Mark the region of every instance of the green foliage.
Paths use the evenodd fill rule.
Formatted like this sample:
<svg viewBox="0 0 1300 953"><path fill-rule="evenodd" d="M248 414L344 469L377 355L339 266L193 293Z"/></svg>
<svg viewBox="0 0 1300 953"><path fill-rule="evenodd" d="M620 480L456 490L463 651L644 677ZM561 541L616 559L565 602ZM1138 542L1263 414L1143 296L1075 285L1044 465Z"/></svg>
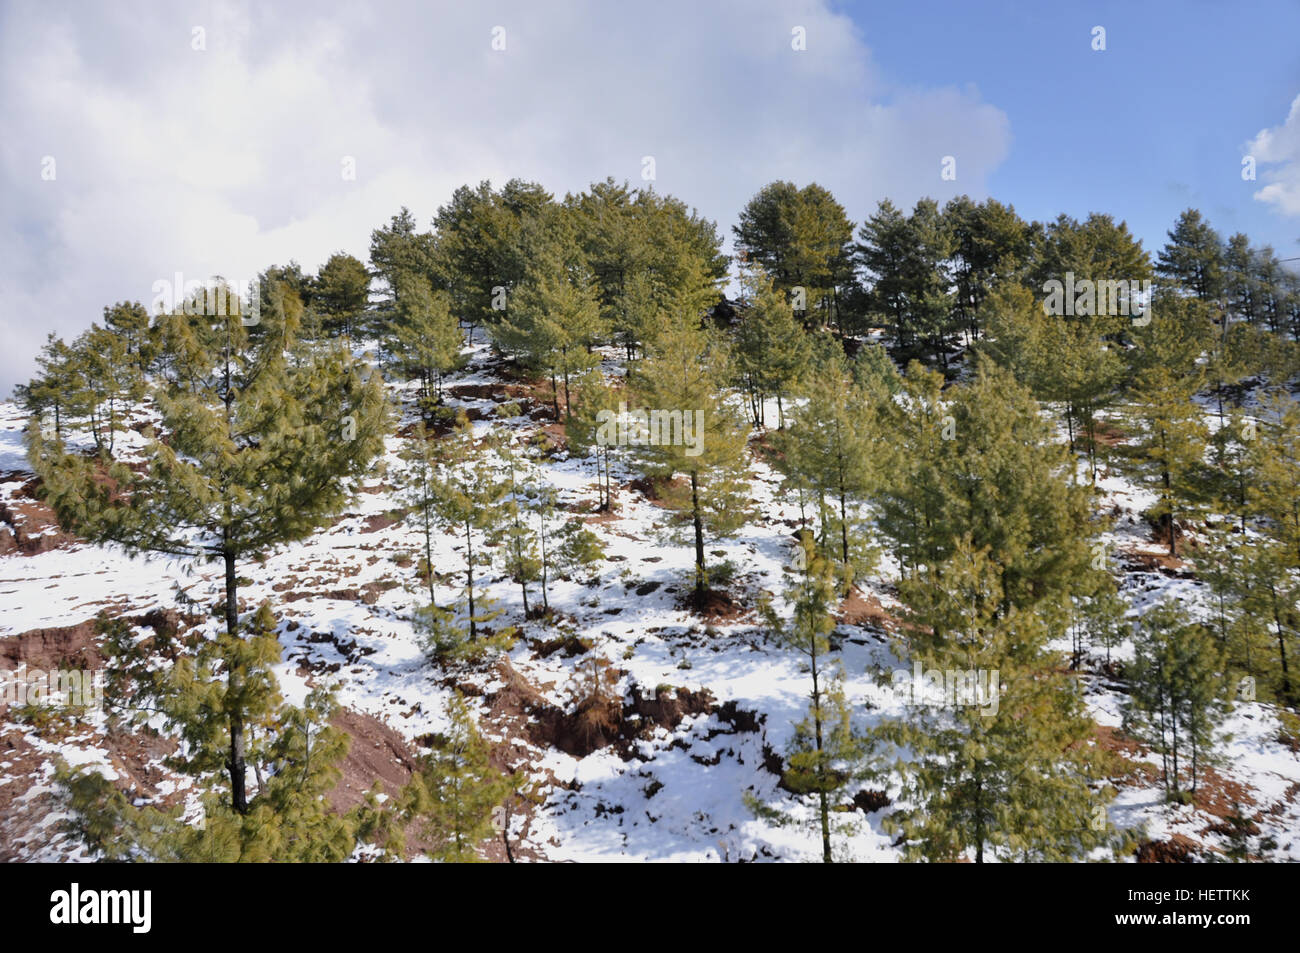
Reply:
<svg viewBox="0 0 1300 953"><path fill-rule="evenodd" d="M807 327L830 324L844 329L844 321L840 311L840 297L853 281L849 252L853 228L842 207L826 189L813 182L801 189L789 182L775 181L762 188L740 213L738 224L734 228L737 247L749 261L761 267L773 280L776 289L785 293L802 287L806 301L800 316Z"/></svg>
<svg viewBox="0 0 1300 953"><path fill-rule="evenodd" d="M1004 608L1035 606L1058 634L1063 634L1070 611L1070 599L1088 573L1091 537L1101 528L1092 521L1087 488L1071 485L1066 450L1054 441L1051 427L1028 392L1003 369L982 360L972 381L943 392L939 375L914 364L906 374L900 399L886 403L880 426L891 437L882 450L883 478L877 496L880 529L893 545L906 575L946 561L965 532L977 548L988 548L999 575Z"/></svg>
<svg viewBox="0 0 1300 953"><path fill-rule="evenodd" d="M836 579L833 564L818 553L810 533L802 533L798 562L804 567L785 593L794 608L788 622L779 617L769 602L762 608L776 643L807 658L811 684L809 707L804 718L798 722L788 748L783 784L797 796L814 796L825 863L833 862L831 815L841 794L866 774L867 751L862 737L852 729L851 711L844 692L842 666L828 669L829 637L835 627L832 612L836 604ZM750 795L746 802L758 817L779 825L798 822L794 815L762 803Z"/></svg>
<svg viewBox="0 0 1300 953"><path fill-rule="evenodd" d="M677 515L677 522L692 526L695 545L695 593L701 596L709 587L704 555L705 532L725 538L745 523L749 513L747 429L720 389L731 378L730 357L720 336L688 322L666 327L655 339L647 358L638 364L630 387L643 409L679 414L683 424L676 440L660 431L652 442L632 447L649 475L666 482L676 474L685 475L683 483L666 485L661 502ZM686 421L692 422L696 441L686 440Z"/></svg>
<svg viewBox="0 0 1300 953"><path fill-rule="evenodd" d="M1046 651L1049 630L1036 611L1006 606L997 568L987 547L976 548L964 537L948 560L900 583L900 596L909 609L906 645L899 648L928 670L964 677L969 693L952 692L943 698L913 698L902 721L884 723L874 735L879 742L890 742L908 755L895 765L903 780L904 808L885 818L886 827L904 837L904 859L952 862L969 856L981 863L988 852L1005 859L1054 862L1082 859L1094 850L1119 843L1104 816L1108 792L1099 782L1099 752L1091 738L1093 726L1071 678L1059 673L1059 661Z"/></svg>
<svg viewBox="0 0 1300 953"><path fill-rule="evenodd" d="M1190 622L1184 609L1168 601L1146 612L1138 624L1134 639L1135 657L1127 673L1131 689L1124 708L1124 728L1161 756L1166 794L1176 798L1184 789L1180 759L1190 771L1190 791L1196 791L1199 770L1212 754L1218 722L1224 711L1222 676L1223 659L1220 647L1203 625Z"/></svg>
<svg viewBox="0 0 1300 953"><path fill-rule="evenodd" d="M135 727L159 712L183 741L182 751L168 760L169 767L193 777L205 811L199 826L182 820L180 807L164 810L150 805L134 806L126 794L93 769L59 769L57 776L71 817L66 828L100 859L178 862L336 862L349 858L357 844L357 817L333 810L328 797L342 776L338 765L347 753L348 737L331 723L337 709L330 692L315 688L301 709L284 703L272 667L281 660L275 618L265 602L254 615L244 638L222 633L179 650L175 642L134 639L125 621L101 616L98 623L112 654L115 718ZM223 790L222 773L233 751L232 726L237 724L247 731L246 759L257 780L255 791L241 812ZM173 655L168 666L157 665L158 652Z"/></svg>
<svg viewBox="0 0 1300 953"><path fill-rule="evenodd" d="M155 552L225 563L226 651L231 698L239 699L250 647L238 640L237 563L311 534L343 507L381 449L388 416L378 375L362 382L359 365L343 347L300 344L295 334L302 312L301 300L288 288L277 284L266 298L259 325L245 326L239 315L169 314L160 316L160 346L168 372L151 390L162 419L161 431L142 448L143 467L133 468L111 460L92 460L67 450L57 434L50 442L37 419L26 429L29 461L42 480L42 492L64 526L93 542L117 542L133 552ZM238 703L225 709L233 739L228 760L234 811L246 811L243 724Z"/></svg>
<svg viewBox="0 0 1300 953"><path fill-rule="evenodd" d="M319 317L324 331L329 334L340 334L348 338L354 333L369 305L370 275L363 263L352 255L337 251L322 265L310 287L310 305Z"/></svg>
<svg viewBox="0 0 1300 953"><path fill-rule="evenodd" d="M784 412L784 402L793 396L798 381L808 368L813 355L809 339L795 319L794 311L760 268L742 270L742 283L748 308L736 334L735 345L735 368L739 381L748 395L751 414L755 427L765 426L765 400L773 395L777 398L779 411ZM778 425L784 427L783 418Z"/></svg>
<svg viewBox="0 0 1300 953"><path fill-rule="evenodd" d="M1168 232L1168 242L1160 253L1156 270L1163 277L1171 280L1203 302L1216 302L1225 289L1223 240L1196 209L1186 209L1179 217L1173 229Z"/></svg>
<svg viewBox="0 0 1300 953"><path fill-rule="evenodd" d="M825 361L802 382L801 390L804 401L792 411L790 429L778 435L776 446L781 455L777 464L791 488L815 501L819 518L819 547L822 553L838 555L842 573L847 579L870 570L876 554L866 545L865 521L857 512L878 486L880 475L877 465L882 437L879 428L876 396L855 384L843 359L835 358Z"/></svg>
<svg viewBox="0 0 1300 953"><path fill-rule="evenodd" d="M464 699L456 692L450 697L446 713L451 725L430 754L423 759L401 797L402 811L412 819L418 832L433 844L426 852L431 858L445 862L478 862L481 845L494 835L494 814L520 786L519 779L502 774L491 762L491 746L482 736Z"/></svg>

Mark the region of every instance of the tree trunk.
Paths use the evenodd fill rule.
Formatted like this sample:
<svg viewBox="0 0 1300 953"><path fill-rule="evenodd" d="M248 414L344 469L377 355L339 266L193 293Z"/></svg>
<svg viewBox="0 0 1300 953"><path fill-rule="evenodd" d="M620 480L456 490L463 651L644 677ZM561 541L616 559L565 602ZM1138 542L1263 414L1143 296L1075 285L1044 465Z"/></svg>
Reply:
<svg viewBox="0 0 1300 953"><path fill-rule="evenodd" d="M475 617L473 563L472 538L472 528L468 519L465 523L467 550L466 566L467 570L467 593L470 629L470 640L477 638L477 633Z"/></svg>
<svg viewBox="0 0 1300 953"><path fill-rule="evenodd" d="M696 560L696 582L695 591L698 596L702 597L707 591L705 570L703 524L698 492L698 471L691 471L692 506Z"/></svg>
<svg viewBox="0 0 1300 953"><path fill-rule="evenodd" d="M246 814L248 809L246 794L246 750L242 712L233 709L230 713L230 756L227 766L231 784L232 808L241 815ZM225 567L226 608L225 612L227 633L232 638L238 637L237 579L234 553L228 550L223 554ZM236 697L242 692L244 672L233 665L228 674L227 693L228 697Z"/></svg>

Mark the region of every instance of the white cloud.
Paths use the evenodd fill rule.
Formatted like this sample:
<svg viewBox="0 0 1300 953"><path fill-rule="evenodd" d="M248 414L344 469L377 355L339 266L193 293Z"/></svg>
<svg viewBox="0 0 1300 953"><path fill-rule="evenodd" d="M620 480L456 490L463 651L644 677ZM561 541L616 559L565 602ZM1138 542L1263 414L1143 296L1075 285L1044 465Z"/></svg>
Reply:
<svg viewBox="0 0 1300 953"><path fill-rule="evenodd" d="M1300 215L1300 94L1291 103L1287 118L1282 125L1262 130L1245 147L1246 153L1255 157L1257 164L1277 164L1277 168L1264 170L1262 174L1268 184L1254 192L1254 199L1273 204L1285 215Z"/></svg>
<svg viewBox="0 0 1300 953"><path fill-rule="evenodd" d="M338 248L365 258L370 232L406 204L424 225L457 185L520 175L563 195L610 175L640 185L641 156L655 156L658 190L675 194L729 230L745 200L774 177L824 184L860 222L886 194L906 204L923 195L984 194L986 177L1006 156L1010 135L1007 117L971 89L898 87L881 74L850 20L819 3L758 0L709 5L680 2L613 7L593 2L564 4L506 3L485 11L472 3L346 4L323 15L320 4L90 5L55 13L41 3L8 3L0 13L0 169L7 197L0 218L0 390L30 376L33 356L48 330L73 336L117 299L148 301L153 280L174 274L244 276L293 257L312 270ZM944 155L957 157L957 182L939 179ZM356 157L357 181L342 180L341 157ZM40 161L55 156L57 180L41 181ZM492 27L506 27L506 51L491 50ZM791 50L791 28L806 30L807 50ZM194 26L205 27L206 51L190 48Z"/></svg>

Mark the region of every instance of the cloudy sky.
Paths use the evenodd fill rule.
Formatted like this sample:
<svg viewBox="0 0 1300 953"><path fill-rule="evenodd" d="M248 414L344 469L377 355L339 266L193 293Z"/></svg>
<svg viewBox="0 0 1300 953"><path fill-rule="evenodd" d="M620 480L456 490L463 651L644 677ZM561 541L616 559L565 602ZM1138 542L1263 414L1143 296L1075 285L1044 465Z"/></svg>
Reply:
<svg viewBox="0 0 1300 953"><path fill-rule="evenodd" d="M32 374L32 357L49 331L74 336L118 299L148 301L159 278L248 275L293 258L312 271L336 249L365 257L370 231L407 204L424 225L459 184L524 176L562 195L610 175L640 185L646 155L654 158L655 187L698 208L729 234L739 208L765 182L778 178L828 186L859 223L883 196L908 206L921 196L994 195L1031 219L1104 210L1124 219L1153 251L1180 210L1196 205L1226 234L1240 230L1286 257L1300 254L1300 2L926 2L841 4L798 0L464 3L0 2L0 332L0 395ZM956 157L956 181L941 179L943 157ZM1243 180L1241 161L1256 158L1257 179ZM1096 26L1105 27L1105 50L1093 50Z"/></svg>

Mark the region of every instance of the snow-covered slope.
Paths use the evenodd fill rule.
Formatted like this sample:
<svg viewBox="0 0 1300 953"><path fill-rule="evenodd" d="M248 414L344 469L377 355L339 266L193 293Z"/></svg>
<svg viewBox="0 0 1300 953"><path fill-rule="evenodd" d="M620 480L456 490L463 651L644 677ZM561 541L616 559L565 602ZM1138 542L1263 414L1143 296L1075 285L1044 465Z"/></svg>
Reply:
<svg viewBox="0 0 1300 953"><path fill-rule="evenodd" d="M776 829L754 818L742 800L747 791L771 802L788 800L773 770L807 704L808 679L797 657L768 643L753 607L763 592L779 598L792 557L798 506L785 500L775 473L756 456L752 469L756 517L729 541L709 541L710 561L730 560L738 570L728 590L741 610L708 620L682 607L693 555L687 540L670 538L666 511L629 484L638 474L622 469L613 515L596 514L596 462L559 452L545 462L546 474L572 512L585 514L608 554L594 571L552 583L549 598L563 625L523 620L519 587L493 571L486 586L521 636L507 658L463 670L439 670L422 653L410 617L420 593L412 559L424 545L415 525L398 517L392 482L403 438L395 435L347 514L307 541L280 548L263 564L240 567L251 583L240 590L244 609L270 598L281 621L281 684L289 700L301 700L309 684L336 683L354 741L346 777L352 797L377 777L401 779L425 735L443 729L443 705L454 687L468 695L501 760L538 781L538 803L511 823L511 839L525 858L561 860L819 860L821 840L812 827ZM221 568L162 558L131 558L114 548L88 546L62 536L35 499L23 455L20 414L12 404L0 404L0 500L10 541L0 559L0 668L61 651L72 659L95 656L89 623L101 608L129 616L143 627L191 604L210 606L220 600ZM1146 826L1150 839L1186 842L1203 853L1225 843L1213 829L1235 799L1276 844L1269 859L1300 859L1300 757L1278 741L1280 723L1267 705L1240 702L1228 721L1208 806L1167 806L1153 774L1137 772L1121 785L1111 820L1122 827ZM14 721L0 713L0 859L81 859L80 849L57 830L58 809L50 784L53 755L129 777L141 795L183 800L186 785L161 767L166 746L107 735L103 717L91 717L58 737ZM894 606L888 558L847 608L836 637L850 695L863 725L899 714L902 703L878 683L878 672L903 667L878 624ZM593 659L607 662L624 700L624 729L614 742L594 750L538 711L566 712ZM477 410L476 430L493 425L521 437L551 422L546 407L524 405L525 414L490 423L493 408L510 400L488 350L479 346L468 368L448 381L451 404ZM1104 507L1121 515L1108 540L1116 553L1159 552L1139 514L1149 504L1141 491L1112 473L1103 479ZM880 824L890 804L841 812L837 850L847 859L890 862L900 856ZM1131 562L1124 589L1135 611L1167 595L1195 605L1198 583ZM1092 658L1084 677L1088 702L1101 726L1118 727L1121 694ZM439 534L433 561L445 580L437 595L445 606L457 593L462 542ZM1152 759L1112 732L1102 732L1116 750L1142 763ZM393 395L409 408L414 394L399 385ZM886 790L865 808L896 798L898 790Z"/></svg>

